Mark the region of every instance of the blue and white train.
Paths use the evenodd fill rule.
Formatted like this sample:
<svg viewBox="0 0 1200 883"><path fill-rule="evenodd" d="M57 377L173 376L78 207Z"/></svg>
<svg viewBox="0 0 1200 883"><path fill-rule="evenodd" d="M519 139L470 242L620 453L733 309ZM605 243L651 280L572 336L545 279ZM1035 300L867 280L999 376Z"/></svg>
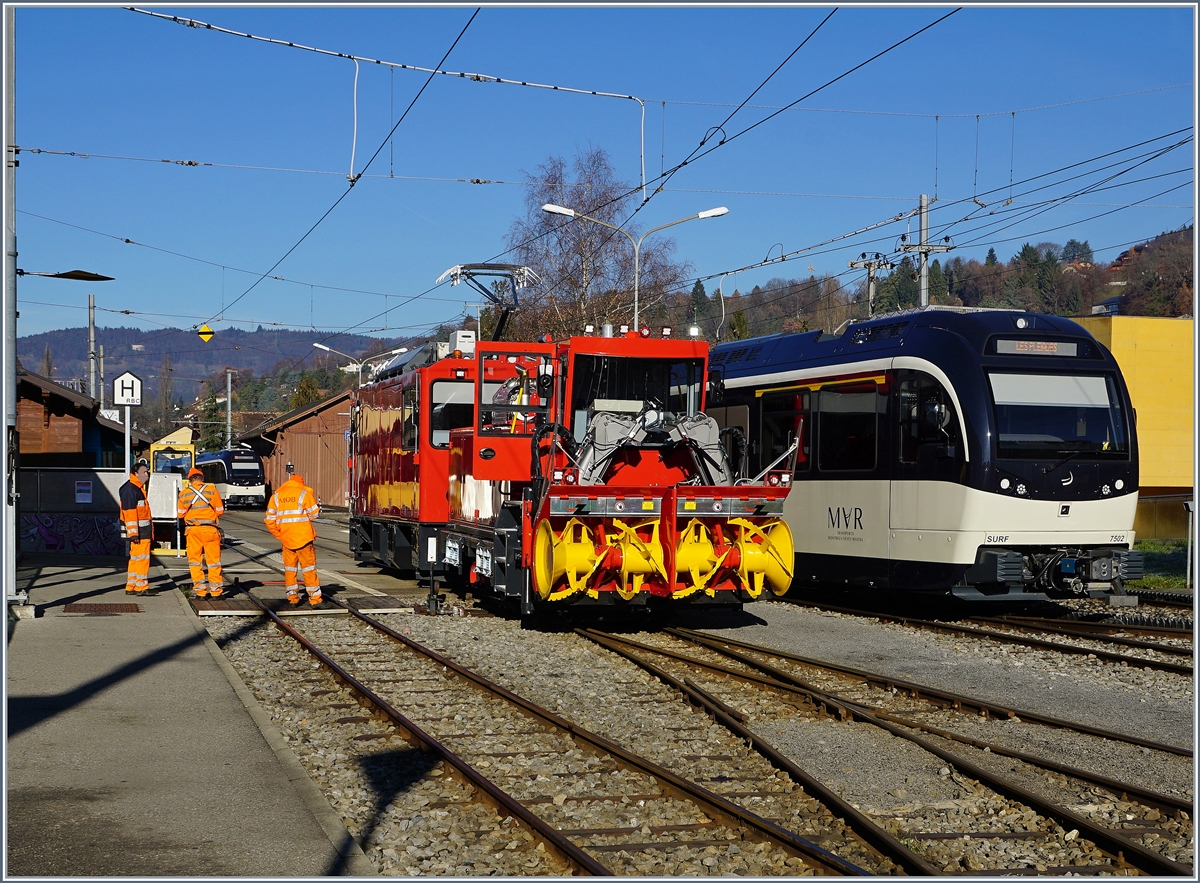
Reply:
<svg viewBox="0 0 1200 883"><path fill-rule="evenodd" d="M1110 352L1079 325L1065 318L1019 311L926 307L852 323L838 333L815 331L722 343L712 350L709 412L723 428L738 427L747 440L745 474L755 475L793 448L795 486L784 507L796 545L795 587L810 582L953 594L968 599L1009 599L1120 593L1124 581L1142 577L1142 553L1133 550L1138 483L1138 456L1134 414L1122 375Z"/></svg>
<svg viewBox="0 0 1200 883"><path fill-rule="evenodd" d="M266 508L266 490L263 464L259 455L249 448L235 448L199 454L196 459L196 467L203 472L205 481L215 485L226 506L241 506Z"/></svg>

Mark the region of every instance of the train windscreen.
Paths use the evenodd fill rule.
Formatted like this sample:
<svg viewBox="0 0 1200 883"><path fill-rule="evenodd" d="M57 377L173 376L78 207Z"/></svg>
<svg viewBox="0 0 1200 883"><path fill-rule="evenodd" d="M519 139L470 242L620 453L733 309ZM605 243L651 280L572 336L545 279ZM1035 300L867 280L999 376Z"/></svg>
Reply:
<svg viewBox="0 0 1200 883"><path fill-rule="evenodd" d="M989 373L995 408L998 453L1000 457L1023 458L1083 453L1103 458L1123 458L1129 455L1129 443L1121 406L1113 379L1108 376L1087 376Z"/></svg>
<svg viewBox="0 0 1200 883"><path fill-rule="evenodd" d="M701 387L703 380L703 361L696 359L676 360L581 354L574 359L574 381L572 391L572 407L576 413L584 412L597 400L615 400L641 402L657 401L660 406L679 415L692 416L699 412Z"/></svg>
<svg viewBox="0 0 1200 883"><path fill-rule="evenodd" d="M261 461L255 454L235 454L232 458L229 484L240 486L253 486L262 484L264 480L264 473Z"/></svg>

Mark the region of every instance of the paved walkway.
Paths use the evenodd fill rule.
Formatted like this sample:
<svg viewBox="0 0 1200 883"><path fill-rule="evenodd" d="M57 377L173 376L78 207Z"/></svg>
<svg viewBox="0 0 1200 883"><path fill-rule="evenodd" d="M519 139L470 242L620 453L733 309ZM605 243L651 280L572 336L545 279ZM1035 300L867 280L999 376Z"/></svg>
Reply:
<svg viewBox="0 0 1200 883"><path fill-rule="evenodd" d="M374 876L373 868L350 836L160 566L151 567L151 597L127 598L123 563L55 556L21 562L18 580L38 615L9 624L6 657L8 727L6 752L8 837L3 876L209 876L306 877L335 875ZM69 605L110 605L137 602L137 613Z"/></svg>

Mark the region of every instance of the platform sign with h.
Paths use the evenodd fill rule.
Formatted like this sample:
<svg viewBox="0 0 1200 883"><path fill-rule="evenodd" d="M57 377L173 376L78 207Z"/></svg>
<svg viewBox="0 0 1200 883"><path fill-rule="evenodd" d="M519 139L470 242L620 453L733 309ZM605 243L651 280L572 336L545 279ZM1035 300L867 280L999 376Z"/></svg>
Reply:
<svg viewBox="0 0 1200 883"><path fill-rule="evenodd" d="M130 372L126 372L115 378L113 385L113 404L118 405L124 405L125 466L128 471L131 465L130 406L141 406L142 388L142 380Z"/></svg>

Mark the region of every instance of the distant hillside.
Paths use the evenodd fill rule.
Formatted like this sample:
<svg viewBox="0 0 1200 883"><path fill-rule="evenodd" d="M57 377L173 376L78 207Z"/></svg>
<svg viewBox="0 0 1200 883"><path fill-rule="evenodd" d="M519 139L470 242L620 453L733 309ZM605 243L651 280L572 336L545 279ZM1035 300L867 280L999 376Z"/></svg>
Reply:
<svg viewBox="0 0 1200 883"><path fill-rule="evenodd" d="M316 364L345 364L347 359L313 348L314 340L355 358L405 345L405 341L360 335L340 335L326 339L318 332L263 329L261 325L257 330L222 329L206 344L193 331L171 328L152 331L124 327L95 329L97 346L103 345L105 353L104 375L110 390L113 378L129 370L144 381L143 398L157 396L158 380L164 354L171 354L173 393L189 401L199 394L200 381L228 367L253 371L256 376L271 371L281 362L304 361L296 367L309 368ZM87 326L47 332L18 338L18 357L25 368L40 373L46 346L50 345L55 379L87 378Z"/></svg>

